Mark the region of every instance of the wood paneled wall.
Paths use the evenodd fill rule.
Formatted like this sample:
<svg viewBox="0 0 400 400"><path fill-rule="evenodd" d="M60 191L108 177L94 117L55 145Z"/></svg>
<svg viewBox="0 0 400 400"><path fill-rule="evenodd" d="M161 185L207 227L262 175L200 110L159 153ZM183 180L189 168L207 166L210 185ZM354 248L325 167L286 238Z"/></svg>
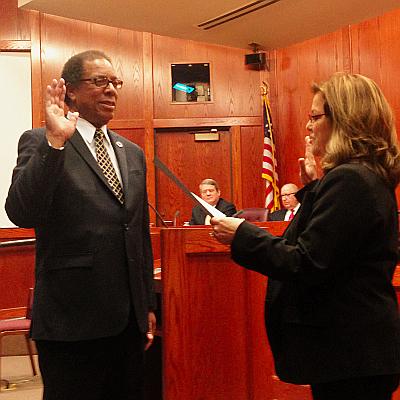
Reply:
<svg viewBox="0 0 400 400"><path fill-rule="evenodd" d="M194 141L193 130L158 130L156 132L156 154L187 185L188 189L197 194L199 190L199 183L206 178L213 178L219 183L222 197L229 201L233 201L232 168L231 158L232 134L228 129L219 132L220 138L218 142L212 141ZM157 193L157 208L164 219L172 220L175 213L179 211L179 222L183 223L190 220L193 203L163 172L156 171Z"/></svg>
<svg viewBox="0 0 400 400"><path fill-rule="evenodd" d="M149 199L154 204L166 199L156 199L157 178L152 161L156 151L155 128L229 127L232 133L231 158L234 172L231 177L234 200L239 207L262 206L264 198L264 183L260 177L262 157L262 132L260 84L263 80L269 82L278 162L278 170L281 184L291 181L299 184L297 158L302 155L306 121L312 97L310 89L311 82L324 80L336 71L358 72L370 76L380 84L397 114L400 115L400 84L396 78L399 72L400 43L397 39L400 23L400 9L362 23L346 27L326 35L268 53L270 71L255 71L244 66L244 55L249 50L232 48L138 32L17 9L17 0L2 0L0 7L0 49L24 49L32 53L34 125L39 125L43 120L42 96L46 85L55 76L59 76L64 61L73 54L88 48L100 48L111 56L118 72L125 81L115 118L110 125L115 130L143 147L148 160L148 179ZM176 62L197 62L210 61L213 90L213 102L203 104L171 104L170 64Z"/></svg>
<svg viewBox="0 0 400 400"><path fill-rule="evenodd" d="M400 65L398 61L400 56L400 43L399 39L400 23L400 10L398 10L379 17L351 27L350 33L351 47L351 58L353 61L353 71L359 73L369 76L379 84L393 108L397 117L397 127L400 132L400 83L398 78L400 74Z"/></svg>
<svg viewBox="0 0 400 400"><path fill-rule="evenodd" d="M328 78L333 72L345 70L344 60L347 56L348 49L346 41L347 28L328 35L301 43L275 52L273 61L275 69L274 88L276 93L273 93L274 101L272 108L276 123L276 130L275 139L278 157L278 170L281 183L292 182L300 185L298 173L298 164L297 159L302 155L304 146L304 137L306 133L307 114L310 109L312 97L310 86L313 81L320 81Z"/></svg>
<svg viewBox="0 0 400 400"><path fill-rule="evenodd" d="M397 78L400 73L400 66L398 62L400 55L400 43L398 39L400 31L400 8L381 16L355 25L350 26L326 35L271 52L270 56L273 74L270 78L271 90L271 103L275 126L275 137L277 145L278 163L278 170L281 184L288 182L299 183L297 159L302 156L304 139L306 132L307 114L310 110L312 95L310 88L311 83L323 81L335 72L342 71L363 74L375 80L382 89L394 110L397 117L397 128L400 132L400 84ZM398 200L400 192L398 188Z"/></svg>
<svg viewBox="0 0 400 400"><path fill-rule="evenodd" d="M0 309L16 308L21 307L26 307L27 303L28 289L34 286L34 255L35 249L34 245L26 245L15 247L4 247L0 248ZM32 229L20 229L4 228L0 230L0 242L5 242L30 239L34 237L34 233ZM24 313L25 309L20 311Z"/></svg>
<svg viewBox="0 0 400 400"><path fill-rule="evenodd" d="M259 93L259 73L246 67L244 61L245 50L194 42L127 30L17 9L17 0L4 0L3 4L8 13L0 14L0 41L7 38L14 46L24 40L32 47L32 57L34 93L34 126L43 124L43 95L46 86L52 78L60 76L63 64L71 55L89 48L101 49L112 58L115 68L124 81L124 87L120 94L117 112L109 127L136 143L144 149L148 162L148 188L149 200L154 204L167 199L156 199L157 183L153 160L156 151L155 128L178 128L215 127L233 130L235 139L230 149L229 162L234 161L244 169L250 170L252 165L262 165L262 141L256 152L246 152L251 158L239 159L241 152L240 146L248 142L240 140L241 125L256 130L262 136L261 105ZM206 61L211 63L213 101L206 104L171 104L170 64L174 62L197 62ZM241 193L241 169L232 174L229 167L229 182L223 190L230 196L234 185L234 197L251 206L254 198ZM26 29L25 35L17 28L21 23ZM9 43L0 42L3 49L11 48ZM1 25L4 16L8 17L7 25ZM179 161L172 155L171 164ZM170 149L174 154L175 150L172 142ZM250 192L258 191L255 185ZM210 157L210 164L216 162Z"/></svg>
<svg viewBox="0 0 400 400"><path fill-rule="evenodd" d="M154 84L154 115L156 119L236 117L241 116L260 116L259 73L244 66L244 50L167 37L154 35L153 40ZM172 104L170 67L171 63L186 63L189 62L197 63L210 62L211 76L212 102L193 104Z"/></svg>

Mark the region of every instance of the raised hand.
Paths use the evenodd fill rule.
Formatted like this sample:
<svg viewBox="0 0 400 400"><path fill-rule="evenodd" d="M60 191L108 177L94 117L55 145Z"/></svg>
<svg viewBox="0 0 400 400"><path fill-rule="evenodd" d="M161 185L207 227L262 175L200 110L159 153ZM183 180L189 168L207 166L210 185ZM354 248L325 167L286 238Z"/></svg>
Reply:
<svg viewBox="0 0 400 400"><path fill-rule="evenodd" d="M58 82L55 78L50 85L48 85L46 90L45 107L46 129L46 135L47 139L53 147L58 148L64 146L66 141L74 134L79 113L73 113L70 119L66 119L64 113L64 102L66 91L65 81L61 78Z"/></svg>
<svg viewBox="0 0 400 400"><path fill-rule="evenodd" d="M146 351L149 349L153 342L155 334L156 328L156 317L154 313L155 312L150 311L148 314L148 329L146 335L146 341L144 349Z"/></svg>
<svg viewBox="0 0 400 400"><path fill-rule="evenodd" d="M313 180L317 179L317 164L312 151L312 144L309 136L305 136L305 154L304 158L298 158L300 170L300 178L304 186Z"/></svg>

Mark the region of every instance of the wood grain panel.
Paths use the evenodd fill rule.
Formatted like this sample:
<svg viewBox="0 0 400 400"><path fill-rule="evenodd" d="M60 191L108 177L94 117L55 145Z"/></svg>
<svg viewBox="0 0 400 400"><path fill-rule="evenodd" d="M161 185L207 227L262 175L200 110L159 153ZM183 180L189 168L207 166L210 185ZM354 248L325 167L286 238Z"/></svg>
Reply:
<svg viewBox="0 0 400 400"><path fill-rule="evenodd" d="M27 303L27 297L28 289L34 285L34 255L35 249L34 245L0 248L0 309L25 307ZM34 238L34 233L32 229L12 228L2 228L0 231L0 242L28 239Z"/></svg>
<svg viewBox="0 0 400 400"><path fill-rule="evenodd" d="M8 51L12 52L15 51L29 51L31 48L31 41L11 40L0 40L0 50L3 51Z"/></svg>
<svg viewBox="0 0 400 400"><path fill-rule="evenodd" d="M211 118L207 117L197 118L177 118L155 119L154 122L154 128L170 128L189 127L187 126L196 127L224 126L228 127L236 125L245 126L251 126L258 125L262 124L262 120L261 116L251 117L240 117L225 117Z"/></svg>
<svg viewBox="0 0 400 400"><path fill-rule="evenodd" d="M114 131L129 140L141 147L144 151L145 146L145 142L144 129L113 129ZM151 161L146 161L149 162Z"/></svg>
<svg viewBox="0 0 400 400"><path fill-rule="evenodd" d="M230 130L232 139L232 151L231 156L232 164L232 179L233 195L232 200L238 210L243 209L243 196L242 173L242 157L241 134L241 126L232 126Z"/></svg>
<svg viewBox="0 0 400 400"><path fill-rule="evenodd" d="M122 129L131 129L144 128L145 126L145 120L141 119L127 119L129 120L123 119L114 119L110 121L108 125L111 129L115 130Z"/></svg>
<svg viewBox="0 0 400 400"><path fill-rule="evenodd" d="M120 92L118 106L114 119L143 119L143 33L121 29L59 17L42 14L42 34L41 38L42 50L43 84L43 90L53 77L59 77L64 63L73 55L84 50L99 49L103 51L112 59L114 67L118 74L124 81L124 85Z"/></svg>
<svg viewBox="0 0 400 400"><path fill-rule="evenodd" d="M162 238L163 284L163 303L164 379L164 400L193 399L197 398L219 400L230 398L238 400L247 399L249 377L246 369L247 361L246 341L247 318L243 318L246 307L245 297L237 294L245 293L244 269L231 267L228 254L210 255L198 249L198 254L186 256L182 250L190 240L186 235L201 234L205 237L209 237L206 229L175 229L161 231Z"/></svg>
<svg viewBox="0 0 400 400"><path fill-rule="evenodd" d="M19 40L30 40L30 24L29 26L30 11L27 11L18 9L18 0L0 0L0 40L18 41Z"/></svg>
<svg viewBox="0 0 400 400"><path fill-rule="evenodd" d="M152 34L148 33L143 33L143 64L144 66L143 97L145 125L145 154L147 161L147 187L148 201L152 204L156 204L155 181L154 152L155 146L154 123L154 105L153 74L153 43ZM150 217L151 222L155 224L156 216L151 212Z"/></svg>
<svg viewBox="0 0 400 400"><path fill-rule="evenodd" d="M169 118L192 118L236 116L259 116L260 107L258 97L259 75L258 71L247 69L244 64L244 58L245 50L213 45L186 40L153 35L154 98L155 102L154 109L154 115L156 119ZM170 63L189 63L209 62L211 67L212 102L185 104L171 104L171 86Z"/></svg>
<svg viewBox="0 0 400 400"><path fill-rule="evenodd" d="M174 228L161 230L163 274L162 278L163 348L164 400L181 400L189 398L207 400L224 400L228 398L239 400L311 400L310 391L307 386L290 385L280 382L275 373L271 354L267 340L263 319L266 284L266 277L244 269L230 261L229 247L220 244L209 236L209 228ZM281 234L287 223L269 223L262 225L275 234Z"/></svg>
<svg viewBox="0 0 400 400"><path fill-rule="evenodd" d="M28 245L27 246L5 247L0 249L0 309L17 308L23 310L26 305L28 289L34 286L35 245ZM0 228L0 242L4 242L17 240L30 239L35 237L33 229L15 228ZM160 228L151 228L151 237L154 259L160 259Z"/></svg>
<svg viewBox="0 0 400 400"><path fill-rule="evenodd" d="M33 229L21 228L0 228L0 242L15 240L29 239L34 238L34 231Z"/></svg>
<svg viewBox="0 0 400 400"><path fill-rule="evenodd" d="M0 32L0 38L3 40L14 40L18 39L17 36L17 6L18 0L4 0L0 2L0 13L1 17Z"/></svg>
<svg viewBox="0 0 400 400"><path fill-rule="evenodd" d="M354 62L354 72L365 75L375 80L381 88L394 110L396 115L400 115L400 85L399 80L392 78L400 74L400 68L397 61L400 56L400 44L398 39L400 22L400 10L396 10L381 17L364 22L351 28L352 50L352 55ZM397 127L400 128L399 122Z"/></svg>
<svg viewBox="0 0 400 400"><path fill-rule="evenodd" d="M382 90L392 107L396 117L398 137L400 134L400 82L396 77L400 75L400 67L398 61L400 54L400 43L398 39L400 22L400 9L387 13L380 17L372 19L351 27L352 53L354 68L354 72L363 74L375 80ZM400 201L400 189L396 190L398 202Z"/></svg>
<svg viewBox="0 0 400 400"><path fill-rule="evenodd" d="M198 185L205 178L215 179L220 185L222 197L229 201L233 198L232 194L231 171L231 137L229 131L220 131L220 140L216 142L195 142L193 134L194 130L156 130L156 146L155 153L186 185L194 194L199 192ZM164 219L172 220L175 212L179 210L181 222L190 220L193 203L165 174L156 169L156 181L157 207Z"/></svg>
<svg viewBox="0 0 400 400"><path fill-rule="evenodd" d="M310 86L313 81L317 82L326 79L336 71L343 70L345 66L343 61L346 54L343 38L344 32L340 30L330 34L282 49L276 51L276 96L272 93L273 101L271 101L272 109L272 117L275 122L275 139L277 151L278 171L281 185L287 182L292 182L299 185L298 166L298 158L302 156L304 147L305 126L307 122L307 114L310 108L312 97ZM347 56L346 61L346 69L349 63ZM278 113L277 119L273 116Z"/></svg>
<svg viewBox="0 0 400 400"><path fill-rule="evenodd" d="M44 119L42 81L40 41L40 17L39 12L32 11L30 14L30 20L29 25L31 29L31 56L32 102L32 127L39 127Z"/></svg>
<svg viewBox="0 0 400 400"><path fill-rule="evenodd" d="M10 308L26 306L26 300L29 287L34 287L34 256L35 250L34 245L11 248L4 248L0 249L0 308Z"/></svg>
<svg viewBox="0 0 400 400"><path fill-rule="evenodd" d="M241 127L241 160L242 168L241 172L242 190L242 208L255 207L264 207L265 203L265 180L261 177L263 153L263 145L264 135L262 126L256 126L252 127Z"/></svg>

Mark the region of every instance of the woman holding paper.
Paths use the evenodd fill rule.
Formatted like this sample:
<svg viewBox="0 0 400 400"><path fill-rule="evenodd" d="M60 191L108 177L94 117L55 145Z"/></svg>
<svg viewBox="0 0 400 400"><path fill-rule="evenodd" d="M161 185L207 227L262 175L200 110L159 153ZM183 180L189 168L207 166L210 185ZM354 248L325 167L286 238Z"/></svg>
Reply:
<svg viewBox="0 0 400 400"><path fill-rule="evenodd" d="M314 400L389 400L399 383L400 365L400 324L396 295L391 282L397 261L398 228L396 200L394 190L400 180L400 157L394 121L390 107L376 83L364 76L338 73L322 84L313 86L314 96L307 126L306 157L300 161L303 181L307 184L297 195L302 205L283 237L276 237L263 229L237 218L212 218L214 236L222 243L231 244L232 259L240 265L269 277L266 305L266 323L268 336L274 358L276 373L285 383L310 384ZM321 156L323 176L317 180L314 156Z"/></svg>

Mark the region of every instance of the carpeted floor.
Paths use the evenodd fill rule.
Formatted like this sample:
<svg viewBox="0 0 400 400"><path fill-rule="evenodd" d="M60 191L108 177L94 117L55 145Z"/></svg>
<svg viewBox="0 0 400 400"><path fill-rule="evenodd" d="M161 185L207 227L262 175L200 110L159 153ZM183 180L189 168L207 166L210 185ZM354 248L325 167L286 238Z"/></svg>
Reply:
<svg viewBox="0 0 400 400"><path fill-rule="evenodd" d="M29 359L29 356L7 356L1 358L1 371L2 379L7 379L11 384L12 390L4 390L4 382L2 382L0 396L0 400L42 400L42 384L40 376L33 377ZM35 357L36 365L38 360Z"/></svg>
<svg viewBox="0 0 400 400"><path fill-rule="evenodd" d="M40 376L33 377L29 359L29 356L5 356L1 357L1 377L15 384L12 390L4 390L4 382L2 382L0 396L0 400L42 400L42 384ZM146 353L145 378L145 400L162 400L162 392L161 351L161 337L156 337L153 345ZM35 356L35 361L37 366L37 356Z"/></svg>

